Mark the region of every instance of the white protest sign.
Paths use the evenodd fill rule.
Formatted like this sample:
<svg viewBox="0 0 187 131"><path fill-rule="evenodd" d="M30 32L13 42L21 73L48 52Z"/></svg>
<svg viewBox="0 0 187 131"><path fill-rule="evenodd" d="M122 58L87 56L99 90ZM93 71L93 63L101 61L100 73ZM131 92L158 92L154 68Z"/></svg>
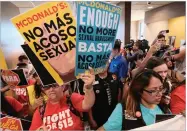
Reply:
<svg viewBox="0 0 187 131"><path fill-rule="evenodd" d="M186 121L184 116L180 115L175 116L174 118L160 122L147 126L142 127L131 130L129 131L185 131L186 127L185 125L186 125L185 121Z"/></svg>

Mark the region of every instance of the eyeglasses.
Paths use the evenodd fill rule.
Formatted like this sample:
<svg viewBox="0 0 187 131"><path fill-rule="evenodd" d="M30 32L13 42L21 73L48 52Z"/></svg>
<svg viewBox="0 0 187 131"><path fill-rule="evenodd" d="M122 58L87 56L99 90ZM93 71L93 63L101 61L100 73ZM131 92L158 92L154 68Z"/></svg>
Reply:
<svg viewBox="0 0 187 131"><path fill-rule="evenodd" d="M142 89L153 96L157 96L161 91L162 94L166 92L166 88L161 88L158 90L149 90L151 91L144 89Z"/></svg>
<svg viewBox="0 0 187 131"><path fill-rule="evenodd" d="M59 87L59 85L57 84L53 84L51 85L42 87L42 90L46 91L50 89L51 88L55 89ZM63 92L67 91L69 89L69 85L62 85L61 88L64 88Z"/></svg>
<svg viewBox="0 0 187 131"><path fill-rule="evenodd" d="M57 84L54 84L46 86L41 86L42 90L46 91L47 90L51 88L53 88L54 89L59 87L59 85Z"/></svg>

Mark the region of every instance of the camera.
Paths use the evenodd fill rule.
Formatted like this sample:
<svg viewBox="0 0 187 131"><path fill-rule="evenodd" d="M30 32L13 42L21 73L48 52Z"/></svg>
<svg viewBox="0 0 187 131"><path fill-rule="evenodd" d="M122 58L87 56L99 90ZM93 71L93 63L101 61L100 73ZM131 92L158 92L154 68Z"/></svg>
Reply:
<svg viewBox="0 0 187 131"><path fill-rule="evenodd" d="M152 3L148 1L147 4L148 5L150 5Z"/></svg>
<svg viewBox="0 0 187 131"><path fill-rule="evenodd" d="M134 44L134 40L130 40L130 44L126 44L124 47L124 49L132 50Z"/></svg>
<svg viewBox="0 0 187 131"><path fill-rule="evenodd" d="M133 44L127 44L123 47L126 49L131 49L133 46Z"/></svg>
<svg viewBox="0 0 187 131"><path fill-rule="evenodd" d="M178 54L180 53L180 49L177 49L175 50L170 51L166 54L169 56L173 55Z"/></svg>
<svg viewBox="0 0 187 131"><path fill-rule="evenodd" d="M141 43L140 49L145 53L147 49L147 51L148 51L150 47L147 40L145 39L141 40L138 41Z"/></svg>

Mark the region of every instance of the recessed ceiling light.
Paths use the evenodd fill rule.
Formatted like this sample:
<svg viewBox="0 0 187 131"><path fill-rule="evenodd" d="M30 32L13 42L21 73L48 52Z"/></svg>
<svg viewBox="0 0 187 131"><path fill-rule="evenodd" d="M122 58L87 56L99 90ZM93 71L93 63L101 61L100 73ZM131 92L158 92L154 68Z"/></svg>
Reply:
<svg viewBox="0 0 187 131"><path fill-rule="evenodd" d="M154 7L152 6L148 6L148 9L152 9Z"/></svg>

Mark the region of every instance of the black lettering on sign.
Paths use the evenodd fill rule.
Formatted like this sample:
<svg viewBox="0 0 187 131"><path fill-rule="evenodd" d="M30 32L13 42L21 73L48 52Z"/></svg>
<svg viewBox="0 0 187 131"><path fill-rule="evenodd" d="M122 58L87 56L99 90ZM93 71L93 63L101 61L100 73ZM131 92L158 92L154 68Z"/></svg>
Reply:
<svg viewBox="0 0 187 131"><path fill-rule="evenodd" d="M48 56L44 53L46 52L41 52L39 55L42 59L44 61L48 60Z"/></svg>
<svg viewBox="0 0 187 131"><path fill-rule="evenodd" d="M45 28L46 28L48 33L51 33L50 29L52 28L56 30L57 30L57 28L53 20L50 20L50 21L49 25L48 23L44 23Z"/></svg>
<svg viewBox="0 0 187 131"><path fill-rule="evenodd" d="M86 27L88 26L84 26L80 25L79 28L79 33L85 33L92 34L94 31L93 27L90 26Z"/></svg>
<svg viewBox="0 0 187 131"><path fill-rule="evenodd" d="M49 49L45 51L46 53L49 57L50 58L54 58L55 57L52 51L50 50L52 49Z"/></svg>
<svg viewBox="0 0 187 131"><path fill-rule="evenodd" d="M56 18L58 26L58 30L59 28L60 30L61 26L65 26L67 25L58 17L58 12L56 15L57 18Z"/></svg>
<svg viewBox="0 0 187 131"><path fill-rule="evenodd" d="M40 40L40 44L45 48L46 48L50 47L50 43L47 42L47 38L41 38ZM36 48L35 47L35 49L36 49Z"/></svg>
<svg viewBox="0 0 187 131"><path fill-rule="evenodd" d="M66 24L70 24L74 21L73 20L70 15L70 13L65 13L64 15L64 19L67 20Z"/></svg>
<svg viewBox="0 0 187 131"><path fill-rule="evenodd" d="M35 42L33 42L33 44L37 53L39 50L43 50L43 49L40 45Z"/></svg>
<svg viewBox="0 0 187 131"><path fill-rule="evenodd" d="M68 37L68 35L64 33L64 30L59 30L58 34L59 34L60 37L61 35L61 40L66 40Z"/></svg>
<svg viewBox="0 0 187 131"><path fill-rule="evenodd" d="M87 55L89 56L83 55L78 55L78 60L79 62L83 61L81 62L87 62L85 61L89 62L92 62L94 58L93 57L92 55Z"/></svg>

